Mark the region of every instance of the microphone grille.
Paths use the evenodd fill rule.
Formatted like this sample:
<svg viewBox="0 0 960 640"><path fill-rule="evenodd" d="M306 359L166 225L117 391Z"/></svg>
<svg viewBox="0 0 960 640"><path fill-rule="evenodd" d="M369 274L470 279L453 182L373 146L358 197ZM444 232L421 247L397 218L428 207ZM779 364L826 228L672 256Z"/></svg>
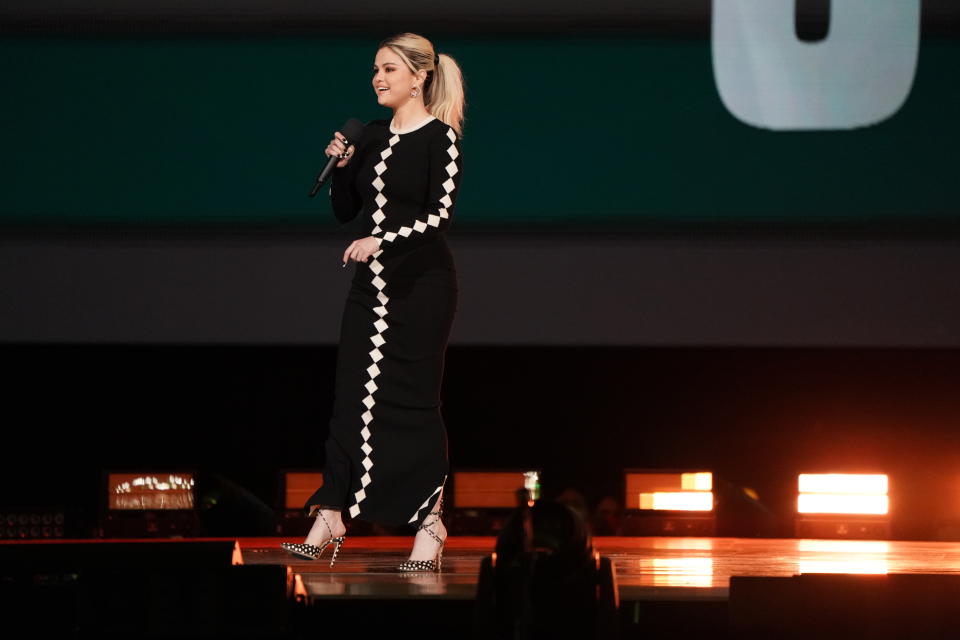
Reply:
<svg viewBox="0 0 960 640"><path fill-rule="evenodd" d="M346 137L348 141L352 144L359 140L366 125L361 121L355 118L349 118L341 129L341 133Z"/></svg>

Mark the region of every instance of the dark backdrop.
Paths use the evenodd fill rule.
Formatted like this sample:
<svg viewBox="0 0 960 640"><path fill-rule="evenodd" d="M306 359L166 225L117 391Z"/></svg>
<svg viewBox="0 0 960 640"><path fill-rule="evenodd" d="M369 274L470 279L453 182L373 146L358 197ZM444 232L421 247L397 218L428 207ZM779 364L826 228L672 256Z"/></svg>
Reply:
<svg viewBox="0 0 960 640"><path fill-rule="evenodd" d="M859 470L890 473L894 536L907 539L936 539L939 525L955 516L960 497L960 430L956 429L960 407L960 350L844 349L454 347L448 352L443 404L454 468L542 467L545 497L550 499L568 487L582 491L591 508L606 494L622 499L621 470L626 467L703 468L714 470L721 482L754 489L777 518L777 534L791 536L797 472ZM5 503L65 505L96 511L100 467L193 466L223 474L273 507L279 467L318 467L330 408L335 347L179 346L5 346L0 351L8 376L5 385L5 462L0 471Z"/></svg>

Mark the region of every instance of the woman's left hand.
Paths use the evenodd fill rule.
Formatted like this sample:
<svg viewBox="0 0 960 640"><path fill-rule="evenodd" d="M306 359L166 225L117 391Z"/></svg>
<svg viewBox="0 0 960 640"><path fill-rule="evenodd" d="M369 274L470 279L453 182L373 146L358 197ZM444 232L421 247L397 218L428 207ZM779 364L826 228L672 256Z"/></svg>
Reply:
<svg viewBox="0 0 960 640"><path fill-rule="evenodd" d="M358 262L366 262L370 256L380 250L378 239L368 235L367 237L356 240L351 243L344 252L342 261L345 267L347 261L351 259Z"/></svg>

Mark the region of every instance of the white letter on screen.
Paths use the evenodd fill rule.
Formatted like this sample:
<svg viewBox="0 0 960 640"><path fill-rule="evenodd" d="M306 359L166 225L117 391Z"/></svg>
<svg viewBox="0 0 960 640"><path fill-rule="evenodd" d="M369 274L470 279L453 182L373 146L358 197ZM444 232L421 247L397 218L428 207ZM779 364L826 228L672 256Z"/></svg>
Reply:
<svg viewBox="0 0 960 640"><path fill-rule="evenodd" d="M906 101L914 80L919 49L921 0L832 0L829 33L822 42L805 42L798 39L795 30L795 0L713 0L712 55L715 81L723 104L737 119L755 127L774 130L847 129L874 125L892 116Z"/></svg>

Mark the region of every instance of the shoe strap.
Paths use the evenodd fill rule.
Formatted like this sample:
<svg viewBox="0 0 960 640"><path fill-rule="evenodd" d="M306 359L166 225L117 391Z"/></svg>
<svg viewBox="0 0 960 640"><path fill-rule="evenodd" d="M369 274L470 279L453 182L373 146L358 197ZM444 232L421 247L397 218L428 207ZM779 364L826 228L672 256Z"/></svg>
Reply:
<svg viewBox="0 0 960 640"><path fill-rule="evenodd" d="M438 520L434 520L429 523L423 522L418 528L418 530L424 530L439 543L442 545L444 543L444 539L440 538L432 529L428 528L430 526L440 521Z"/></svg>
<svg viewBox="0 0 960 640"><path fill-rule="evenodd" d="M322 511L318 508L317 514L323 521L327 528L331 538L333 537L332 529L324 516L322 515Z"/></svg>
<svg viewBox="0 0 960 640"><path fill-rule="evenodd" d="M439 522L442 513L443 499L442 493L439 502L439 507L437 511L432 511L428 513L428 517L419 525L418 530L424 530L438 542L442 545L444 543L444 539L442 539L431 529L429 527ZM437 516L435 520L429 522L427 521L430 515Z"/></svg>

